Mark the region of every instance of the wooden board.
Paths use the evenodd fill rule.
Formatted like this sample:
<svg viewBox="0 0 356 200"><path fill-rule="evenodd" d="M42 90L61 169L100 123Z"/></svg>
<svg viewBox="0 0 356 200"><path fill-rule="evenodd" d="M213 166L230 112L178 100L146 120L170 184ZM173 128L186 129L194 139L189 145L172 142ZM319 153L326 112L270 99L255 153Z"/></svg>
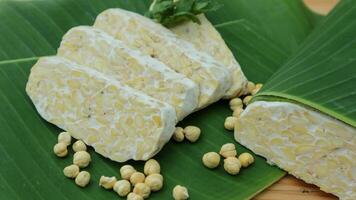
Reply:
<svg viewBox="0 0 356 200"><path fill-rule="evenodd" d="M288 175L279 181L254 198L253 200L309 200L337 200L338 198L330 194L328 194L322 191L316 186L308 184L301 180L299 180L294 177L290 175ZM303 0L308 6L310 8L314 11L321 14L326 14L337 4L339 0Z"/></svg>
<svg viewBox="0 0 356 200"><path fill-rule="evenodd" d="M301 180L299 180L294 177L290 175L288 175L282 179L254 198L252 200L337 200L338 198L330 194L326 193L322 191L316 186L308 184Z"/></svg>

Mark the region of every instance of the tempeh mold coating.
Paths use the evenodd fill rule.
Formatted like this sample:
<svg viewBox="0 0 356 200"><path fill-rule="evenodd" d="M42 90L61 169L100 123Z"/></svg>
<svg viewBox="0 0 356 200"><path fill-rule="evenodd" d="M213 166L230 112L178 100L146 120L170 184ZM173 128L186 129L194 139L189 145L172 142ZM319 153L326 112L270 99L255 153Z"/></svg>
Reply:
<svg viewBox="0 0 356 200"><path fill-rule="evenodd" d="M194 110L198 106L199 88L194 82L183 75L177 73L162 63L129 47L122 42L113 38L101 30L86 26L80 26L71 29L65 35L58 50L58 55L64 57L81 65L95 69L116 80L140 91L147 94L152 97L172 105L176 110L178 120L180 121Z"/></svg>
<svg viewBox="0 0 356 200"><path fill-rule="evenodd" d="M175 71L185 75L192 80L199 86L200 90L199 102L197 110L201 109L218 100L224 95L231 85L231 80L230 71L228 70L208 54L199 51L190 43L181 39L176 35L161 25L145 17L131 12L116 8L107 10L98 15L93 27L103 30L115 38L122 41L129 46L139 50L143 53L159 60Z"/></svg>
<svg viewBox="0 0 356 200"><path fill-rule="evenodd" d="M109 78L94 70L77 65L63 58L57 57L44 57L39 60L32 69L26 88L26 90L40 115L46 120L71 133L74 138L83 140L87 144L93 146L96 152L115 161L122 162L132 159L137 160L147 160L156 154L171 137L174 131L176 119L176 114L174 108L167 104L154 99L121 83Z"/></svg>
<svg viewBox="0 0 356 200"><path fill-rule="evenodd" d="M309 183L315 184L325 191L334 194L343 200L356 200L356 129L344 123L319 112L293 103L285 102L272 102L258 101L249 105L239 119L235 128L235 139L258 154L266 158L269 163L277 165L291 174Z"/></svg>
<svg viewBox="0 0 356 200"><path fill-rule="evenodd" d="M194 45L195 48L208 54L212 56L217 60L223 63L223 66L227 68L231 72L232 80L232 84L230 88L223 97L226 98L232 98L244 93L246 89L247 85L247 79L244 74L239 64L232 53L219 33L211 23L203 14L197 16L201 22L200 24L189 21L183 23L173 27L169 29L176 34L181 38L190 42Z"/></svg>

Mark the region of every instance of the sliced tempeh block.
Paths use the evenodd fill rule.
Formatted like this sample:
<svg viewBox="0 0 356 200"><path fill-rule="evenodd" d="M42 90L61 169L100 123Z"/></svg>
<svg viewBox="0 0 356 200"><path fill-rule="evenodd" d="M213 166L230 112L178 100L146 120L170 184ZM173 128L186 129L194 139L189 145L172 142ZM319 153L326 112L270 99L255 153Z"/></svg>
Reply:
<svg viewBox="0 0 356 200"><path fill-rule="evenodd" d="M164 27L141 15L120 9L108 9L99 15L96 20L94 27L103 30L117 39L122 41L129 46L139 50L144 53L159 60L174 70L185 75L199 85L200 91L199 104L198 109L205 107L214 102L220 99L231 86L231 80L230 71L225 68L212 57L195 49L191 43L181 39L176 35Z"/></svg>
<svg viewBox="0 0 356 200"><path fill-rule="evenodd" d="M225 67L231 71L232 79L232 84L230 88L223 97L226 98L231 98L244 93L247 84L247 80L239 64L236 60L234 56L219 33L204 15L204 14L197 16L202 24L198 24L191 21L185 22L169 29L181 38L190 42L199 50L211 55L217 60L223 63Z"/></svg>
<svg viewBox="0 0 356 200"><path fill-rule="evenodd" d="M111 79L96 71L89 68L77 65L63 58L57 57L46 57L40 59L32 69L26 88L26 90L41 116L48 121L69 132L74 138L83 140L89 145L93 146L96 152L115 161L122 162L130 159L139 160L146 160L155 155L171 137L174 130L176 120L176 116L174 108L167 104L154 99L140 92Z"/></svg>
<svg viewBox="0 0 356 200"><path fill-rule="evenodd" d="M131 87L146 93L150 96L174 106L176 110L178 120L181 120L196 109L198 105L199 89L195 83L181 74L177 73L160 62L131 48L110 36L101 30L86 26L80 26L72 29L64 36L60 47L58 51L58 55L66 58L84 66L92 68Z"/></svg>
<svg viewBox="0 0 356 200"><path fill-rule="evenodd" d="M256 101L247 107L247 108L242 114L235 128L235 137L237 141L254 151L256 153L265 157L271 164L275 164L297 177L309 183L315 184L325 191L336 195L342 199L356 199L356 195L355 191L356 187L356 129L344 123L319 112L302 106L297 104L286 102L276 102Z"/></svg>

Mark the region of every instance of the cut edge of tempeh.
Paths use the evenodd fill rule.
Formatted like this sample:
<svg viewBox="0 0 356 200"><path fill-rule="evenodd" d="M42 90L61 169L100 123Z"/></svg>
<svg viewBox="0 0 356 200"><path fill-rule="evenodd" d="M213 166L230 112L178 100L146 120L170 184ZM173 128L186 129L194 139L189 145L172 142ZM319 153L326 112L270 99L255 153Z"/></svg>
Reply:
<svg viewBox="0 0 356 200"><path fill-rule="evenodd" d="M273 102L257 101L249 105L238 120L235 129L235 139L240 143L260 155L266 158L270 164L275 164L295 176L320 187L323 191L335 194L341 199L349 200L356 199L356 128L348 125L318 111L307 108L293 103L285 102Z"/></svg>
<svg viewBox="0 0 356 200"><path fill-rule="evenodd" d="M26 91L30 97L40 115L46 120L71 133L74 138L81 139L89 145L94 147L95 151L108 158L115 161L122 162L132 159L137 160L147 160L156 154L169 140L173 133L175 128L176 116L174 108L167 104L154 99L142 93L105 76L97 71L78 65L63 58L57 57L45 57L39 59L32 69L26 87Z"/></svg>
<svg viewBox="0 0 356 200"><path fill-rule="evenodd" d="M176 109L177 117L179 121L194 111L198 104L199 88L194 82L183 75L175 72L159 61L130 48L122 42L113 38L101 30L86 26L79 26L71 29L65 34L58 50L58 55L64 57L81 65L92 68L131 87L141 91L152 97L172 105Z"/></svg>
<svg viewBox="0 0 356 200"><path fill-rule="evenodd" d="M98 15L93 27L103 30L116 39L121 40L131 47L135 48L146 54L156 58L174 70L185 75L199 85L200 91L198 110L203 108L219 100L231 86L231 77L229 71L213 58L209 55L200 51L196 50L192 44L184 40L180 39L172 32L161 25L141 15L121 9L117 8L107 10Z"/></svg>
<svg viewBox="0 0 356 200"><path fill-rule="evenodd" d="M224 65L223 66L230 70L232 78L232 84L230 88L223 97L227 99L235 97L240 95L244 93L246 89L247 83L247 79L244 74L238 62L235 58L233 54L223 39L220 34L211 23L205 16L203 13L197 16L201 22L200 24L190 21L184 22L169 29L176 34L181 38L190 42L195 46L195 48L208 54L212 56L217 60L221 61Z"/></svg>

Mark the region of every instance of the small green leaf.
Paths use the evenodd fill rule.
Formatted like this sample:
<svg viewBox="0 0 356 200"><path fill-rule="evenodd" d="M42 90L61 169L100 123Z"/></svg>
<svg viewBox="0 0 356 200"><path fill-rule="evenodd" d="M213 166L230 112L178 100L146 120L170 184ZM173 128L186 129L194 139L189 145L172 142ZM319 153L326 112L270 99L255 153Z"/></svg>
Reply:
<svg viewBox="0 0 356 200"><path fill-rule="evenodd" d="M176 6L175 10L175 14L177 14L181 12L186 12L192 10L194 3L194 1L190 0L180 0L175 3Z"/></svg>
<svg viewBox="0 0 356 200"><path fill-rule="evenodd" d="M158 22L161 22L162 20L162 16L169 15L169 13L173 12L174 10L174 3L171 1L162 1L161 3L157 3L156 6L153 6L150 11L146 13L146 16L151 18Z"/></svg>
<svg viewBox="0 0 356 200"><path fill-rule="evenodd" d="M214 11L221 7L221 4L214 0L180 0L176 1L170 0L166 0L162 1L153 1L148 12L147 11L146 16L163 25L167 27L171 27L176 25L185 21L192 21L196 23L200 23L199 19L193 15L201 14L210 11Z"/></svg>
<svg viewBox="0 0 356 200"><path fill-rule="evenodd" d="M164 1L160 3L155 4L157 5L152 8L152 13L159 14L164 14L168 12L172 12L174 9L175 4L173 2L169 1Z"/></svg>
<svg viewBox="0 0 356 200"><path fill-rule="evenodd" d="M176 25L185 21L190 20L196 23L200 24L200 21L197 16L191 13L187 12L181 12L176 14L173 16L169 16L171 17L165 18L162 22L162 24L167 27L172 27Z"/></svg>
<svg viewBox="0 0 356 200"><path fill-rule="evenodd" d="M210 11L215 11L222 7L223 5L220 3L216 1L202 0L196 0L194 4L193 11L193 13L198 14L204 13Z"/></svg>

